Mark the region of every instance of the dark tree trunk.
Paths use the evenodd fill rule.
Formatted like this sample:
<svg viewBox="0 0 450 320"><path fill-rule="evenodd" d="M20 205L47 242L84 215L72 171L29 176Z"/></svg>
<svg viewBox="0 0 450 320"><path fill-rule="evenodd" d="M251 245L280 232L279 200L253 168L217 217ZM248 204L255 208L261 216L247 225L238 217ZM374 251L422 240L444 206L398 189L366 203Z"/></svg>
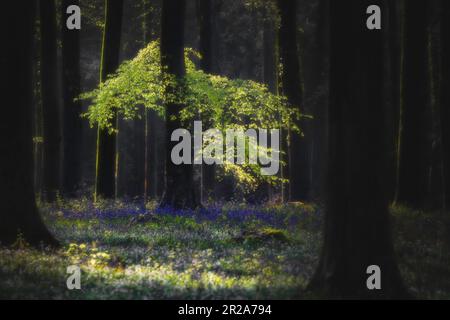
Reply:
<svg viewBox="0 0 450 320"><path fill-rule="evenodd" d="M166 153L166 172L165 191L161 203L161 207L186 208L195 208L199 206L199 202L194 188L193 171L193 164L187 164L175 165L171 160L171 153L172 149L178 142L169 141L173 131L183 127L179 117L184 105L176 102L171 102L166 105L166 138L167 142ZM186 4L184 0L164 0L162 8L161 29L161 64L165 67L167 72L175 77L175 82L167 87L167 95L176 92L184 92L183 83L185 74L184 51L184 20Z"/></svg>
<svg viewBox="0 0 450 320"><path fill-rule="evenodd" d="M63 170L64 170L63 188L65 196L74 196L80 186L81 176L81 150L82 136L81 101L74 101L80 94L81 79L80 76L80 30L69 30L66 26L67 15L66 10L71 5L79 5L79 1L63 0L61 8L62 10L61 30L62 36L62 84L64 107L64 126L63 130L64 154Z"/></svg>
<svg viewBox="0 0 450 320"><path fill-rule="evenodd" d="M163 191L164 183L164 155L164 145L165 129L163 120L154 110L146 110L145 120L145 165L144 172L146 178L144 195L146 199L158 199Z"/></svg>
<svg viewBox="0 0 450 320"><path fill-rule="evenodd" d="M201 53L202 57L200 64L202 70L207 73L211 73L212 63L212 28L211 9L212 5L211 0L198 0L197 4L198 8L199 30L200 35L199 46L199 52Z"/></svg>
<svg viewBox="0 0 450 320"><path fill-rule="evenodd" d="M330 125L330 149L328 191L329 192L325 226L324 245L319 266L309 287L318 293L333 297L354 298L400 298L406 296L395 260L389 227L388 205L385 187L386 146L383 124L382 92L383 70L383 44L381 31L367 29L364 20L366 9L369 5L376 4L383 8L380 1L356 0L330 1L330 37L331 41L330 74L330 107L329 111ZM370 265L380 266L382 283L381 290L368 290L366 282L369 275L365 272Z"/></svg>
<svg viewBox="0 0 450 320"><path fill-rule="evenodd" d="M105 24L104 28L100 72L100 82L106 81L108 75L115 72L119 64L119 59L121 36L121 32L123 9L123 0L105 0ZM107 130L98 128L97 137L97 148L95 198L99 196L106 198L114 198L116 191L116 147L117 133L109 134ZM117 118L112 120L115 126L117 125Z"/></svg>
<svg viewBox="0 0 450 320"><path fill-rule="evenodd" d="M316 14L316 27L313 33L310 47L305 51L307 52L304 69L305 79L305 105L314 117L311 125L312 129L310 138L311 142L311 196L316 199L323 197L325 193L326 181L327 137L328 124L327 121L328 112L327 104L328 102L326 93L328 89L328 67L329 63L327 57L328 49L328 20L329 0L320 0L318 6Z"/></svg>
<svg viewBox="0 0 450 320"><path fill-rule="evenodd" d="M35 14L33 26L32 57L32 66L33 70L32 81L32 87L33 93L32 97L33 109L33 143L34 141L33 149L34 165L33 169L34 173L34 181L35 193L41 198L43 187L43 174L42 169L43 165L43 129L42 106L41 92L40 88L41 84L40 75L40 58L41 60L40 51L40 29L38 25L39 20L37 15ZM37 8L37 3L35 3L35 8Z"/></svg>
<svg viewBox="0 0 450 320"><path fill-rule="evenodd" d="M144 19L143 20L143 34L144 46L148 45L150 41L154 40L154 28L155 24L154 19L154 12L155 8L152 5L151 0L143 0Z"/></svg>
<svg viewBox="0 0 450 320"><path fill-rule="evenodd" d="M156 199L158 195L159 185L161 184L158 178L158 170L161 160L157 147L157 141L161 139L160 135L162 120L155 111L146 109L144 117L145 117L144 131L145 129L144 174L145 178L144 185L144 199ZM144 0L144 9L145 13L144 20L144 42L147 46L149 43L157 38L155 30L156 30L157 24L155 12L156 8L151 4L149 0Z"/></svg>
<svg viewBox="0 0 450 320"><path fill-rule="evenodd" d="M44 188L43 192L45 201L51 202L55 202L60 186L61 137L60 114L57 85L58 80L57 71L57 42L55 0L40 0L40 7L41 39L41 89L43 114L44 152L43 172Z"/></svg>
<svg viewBox="0 0 450 320"><path fill-rule="evenodd" d="M441 96L440 92L441 62L440 33L440 18L442 15L442 9L440 0L431 0L429 3L430 8L429 13L428 41L429 69L429 101L431 117L431 130L430 134L431 154L429 163L428 188L429 196L427 200L427 207L431 210L438 210L444 207L443 159L442 138L441 140L442 125L440 111L440 102Z"/></svg>
<svg viewBox="0 0 450 320"><path fill-rule="evenodd" d="M426 202L428 185L428 158L431 152L428 136L430 132L430 119L428 93L428 83L429 79L428 66L427 7L428 1L424 0L405 1L404 53L403 60L403 72L402 76L403 88L402 114L400 135L397 201L419 208L424 206Z"/></svg>
<svg viewBox="0 0 450 320"><path fill-rule="evenodd" d="M274 94L278 94L278 77L277 58L276 49L277 51L276 41L275 22L273 18L269 9L264 9L263 24L263 81L267 86L270 92ZM272 201L275 191L272 185L267 183L268 201Z"/></svg>
<svg viewBox="0 0 450 320"><path fill-rule="evenodd" d="M269 12L266 12L264 16L263 31L263 78L264 82L272 93L276 93L277 89L277 77L276 56L275 49L276 51L275 41L276 43L275 27L274 22L271 18Z"/></svg>
<svg viewBox="0 0 450 320"><path fill-rule="evenodd" d="M154 145L155 143L152 123L155 113L151 110L145 109L144 114L144 140L145 145L144 156L144 201L146 201L150 198L155 198L155 194L156 192L154 186L156 180L153 174L154 171L152 169L154 165L153 159L150 158L154 155ZM143 0L144 19L143 22L143 32L144 46L147 46L153 38L153 9L150 0Z"/></svg>
<svg viewBox="0 0 450 320"><path fill-rule="evenodd" d="M57 245L57 241L51 235L41 220L36 206L33 179L32 112L32 67L31 63L32 49L32 26L34 22L35 2L16 1L3 3L4 14L0 23L0 33L5 45L0 54L0 60L2 73L1 84L3 101L7 101L10 105L5 105L5 113L0 119L0 144L1 148L0 167L0 244L9 245L15 242L20 233L28 243L35 245L44 244ZM10 107L13 112L8 116L6 107ZM20 17L12 13L20 13Z"/></svg>
<svg viewBox="0 0 450 320"><path fill-rule="evenodd" d="M199 51L202 57L200 64L201 69L206 73L212 73L213 63L213 59L212 34L213 30L212 17L212 4L211 0L197 0L197 5L199 28ZM200 189L202 195L202 199L210 197L214 191L215 181L215 165L207 165L203 164L201 167L201 179L202 181Z"/></svg>
<svg viewBox="0 0 450 320"><path fill-rule="evenodd" d="M441 34L441 52L442 60L441 75L442 79L441 86L441 97L440 106L442 138L443 162L445 197L445 205L446 209L450 209L450 2L443 0L442 5Z"/></svg>
<svg viewBox="0 0 450 320"><path fill-rule="evenodd" d="M163 121L155 111L151 110L146 110L146 120L145 129L146 133L145 140L146 138L145 165L146 163L145 172L146 179L145 184L145 198L157 199L162 192L164 181L164 156L161 156L163 153L158 142L162 142L164 134L161 133L164 129L164 125Z"/></svg>
<svg viewBox="0 0 450 320"><path fill-rule="evenodd" d="M296 7L296 1L286 0L277 0L280 17L279 42L280 61L283 66L281 79L282 87L282 92L293 106L301 109L303 105L300 67L299 58L299 52L297 44ZM288 149L287 169L289 174L289 200L295 201L308 199L310 195L310 145L308 140L310 135L308 131L309 123L306 121L300 121L299 125L304 130L305 137L293 132L290 133L290 141Z"/></svg>
<svg viewBox="0 0 450 320"><path fill-rule="evenodd" d="M116 197L139 201L143 199L144 191L144 156L145 146L144 141L145 137L144 124L144 112L142 105L137 112L139 117L130 121L119 119L120 135L117 137L118 141L117 143L118 147L117 169L116 186L117 184Z"/></svg>
<svg viewBox="0 0 450 320"><path fill-rule="evenodd" d="M139 110L140 118L134 120L134 135L135 147L134 151L135 161L135 168L134 172L136 176L132 181L135 184L132 190L131 196L137 199L142 199L144 195L145 181L145 121L144 119L145 115L145 111L143 108Z"/></svg>
<svg viewBox="0 0 450 320"><path fill-rule="evenodd" d="M400 107L401 99L400 95L401 83L401 74L402 70L401 65L401 28L400 5L399 1L386 1L387 5L387 14L383 14L383 24L387 27L384 28L385 36L385 54L384 58L387 62L385 65L385 85L384 89L386 102L385 106L387 109L385 113L386 129L386 134L388 141L388 174L388 178L386 187L388 191L388 198L390 202L394 201L397 181L398 151L399 128L400 116Z"/></svg>

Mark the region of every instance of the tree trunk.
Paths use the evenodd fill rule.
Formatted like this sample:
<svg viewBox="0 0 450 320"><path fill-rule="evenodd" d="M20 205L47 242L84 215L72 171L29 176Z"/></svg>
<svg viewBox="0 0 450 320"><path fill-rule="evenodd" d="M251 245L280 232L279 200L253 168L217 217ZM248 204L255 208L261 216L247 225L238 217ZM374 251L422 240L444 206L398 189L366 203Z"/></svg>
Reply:
<svg viewBox="0 0 450 320"><path fill-rule="evenodd" d="M161 162L161 158L157 148L157 141L161 139L160 136L161 126L162 120L156 112L152 110L145 109L145 130L145 155L144 174L145 178L144 185L144 199L156 199L158 196L159 185L158 172L158 168ZM144 42L147 46L149 43L157 38L156 32L157 24L155 13L156 9L150 2L149 0L144 0L144 9L145 13L144 20Z"/></svg>
<svg viewBox="0 0 450 320"><path fill-rule="evenodd" d="M274 94L278 94L278 77L277 58L276 49L277 51L276 41L275 22L271 14L270 10L266 8L264 11L263 22L263 81L267 86L270 92ZM275 191L273 187L270 183L267 183L267 190L268 200L272 202Z"/></svg>
<svg viewBox="0 0 450 320"><path fill-rule="evenodd" d="M429 167L428 158L431 152L428 136L430 132L430 118L428 92L428 83L429 77L428 68L427 13L427 0L418 0L416 1L405 1L404 51L402 80L403 88L402 117L401 121L399 155L397 202L404 203L417 208L425 207L428 185L428 171Z"/></svg>
<svg viewBox="0 0 450 320"><path fill-rule="evenodd" d="M263 78L264 82L268 87L270 91L275 94L277 91L277 73L275 47L276 38L275 33L275 27L274 22L271 18L269 12L265 12L264 18L263 29Z"/></svg>
<svg viewBox="0 0 450 320"><path fill-rule="evenodd" d="M183 127L179 117L184 105L177 102L169 102L166 106L166 137L167 141L166 154L166 172L165 191L161 203L161 207L186 208L195 208L199 206L199 202L195 191L193 177L193 164L187 164L175 165L171 160L171 153L172 149L178 142L169 141L173 131ZM161 29L161 64L165 67L167 72L175 77L175 82L167 86L167 94L171 95L176 92L179 94L185 90L183 82L185 74L184 51L184 20L186 4L184 0L164 0L162 8Z"/></svg>
<svg viewBox="0 0 450 320"><path fill-rule="evenodd" d="M305 77L305 104L308 108L309 112L314 116L311 126L311 168L311 196L315 199L319 199L324 196L326 184L327 137L328 124L327 120L328 114L327 102L328 78L328 66L329 64L327 54L329 50L328 45L328 31L329 27L328 22L329 0L320 0L318 6L316 14L316 25L309 49L304 50L307 52L304 71Z"/></svg>
<svg viewBox="0 0 450 320"><path fill-rule="evenodd" d="M0 143L1 147L0 168L0 242L3 246L12 244L17 240L19 233L29 243L33 245L45 244L57 245L57 241L51 235L40 218L36 205L33 184L33 156L32 133L32 58L32 26L34 22L35 2L14 1L3 4L4 15L1 20L0 33L5 45L0 54L0 60L2 73L1 84L4 100L13 103L10 107L13 112L8 116L8 110L0 119ZM20 13L20 19L18 16L12 13Z"/></svg>
<svg viewBox="0 0 450 320"><path fill-rule="evenodd" d="M40 88L41 84L40 75L41 58L40 49L40 30L38 22L39 22L38 16L34 13L33 33L32 50L31 48L32 56L32 67L33 71L32 80L32 90L33 94L32 96L33 112L32 110L33 118L33 151L34 165L33 169L34 173L34 188L38 198L42 200L43 180L42 173L43 161L43 128L42 105L41 92ZM35 3L35 10L37 7L37 3Z"/></svg>
<svg viewBox="0 0 450 320"><path fill-rule="evenodd" d="M299 52L297 44L296 7L296 1L286 0L277 0L280 17L279 41L280 61L283 66L281 79L282 87L282 92L288 99L290 104L302 110L303 103L302 94L302 88L299 58ZM299 125L304 130L305 136L292 132L289 133L290 139L288 149L287 169L289 174L289 200L295 201L308 199L310 195L310 150L308 126L308 121L300 121Z"/></svg>
<svg viewBox="0 0 450 320"><path fill-rule="evenodd" d="M324 245L318 268L309 288L322 295L343 298L401 298L406 296L395 260L389 226L388 204L385 187L386 146L384 136L382 98L383 64L383 52L382 30L368 30L362 20L369 5L376 4L383 8L380 1L356 0L330 1L330 37L331 41L330 74L330 107L329 111L330 131L329 135L330 143L329 176L328 184L329 192L325 224ZM381 270L381 290L368 290L366 283L369 276L366 271L370 265L378 265Z"/></svg>
<svg viewBox="0 0 450 320"><path fill-rule="evenodd" d="M443 155L441 134L442 130L441 128L440 101L441 96L440 91L441 63L440 32L440 17L442 14L442 9L440 5L440 0L431 0L429 5L430 7L428 14L429 18L428 37L428 53L429 93L428 97L429 101L429 107L431 116L430 131L430 141L431 149L430 154L428 181L428 192L429 196L427 200L427 209L434 210L439 210L445 207L444 202L443 160Z"/></svg>
<svg viewBox="0 0 450 320"><path fill-rule="evenodd" d="M44 155L43 170L44 188L43 192L45 201L51 202L55 202L60 186L60 176L61 142L60 110L58 102L58 95L57 84L58 80L57 69L57 42L55 0L40 0L40 7L41 37L41 90L43 110Z"/></svg>
<svg viewBox="0 0 450 320"><path fill-rule="evenodd" d="M61 8L62 10L61 30L62 36L62 84L64 107L64 129L63 127L64 154L63 171L64 169L63 189L66 196L74 196L80 186L81 174L81 151L82 135L81 102L74 100L79 96L81 91L80 62L80 30L69 30L66 26L67 15L66 10L71 5L79 5L79 1L63 0Z"/></svg>
<svg viewBox="0 0 450 320"><path fill-rule="evenodd" d="M199 46L199 50L202 56L200 64L201 69L206 73L211 73L212 63L212 30L211 9L212 5L210 0L198 0L198 11L200 40Z"/></svg>
<svg viewBox="0 0 450 320"><path fill-rule="evenodd" d="M200 68L206 73L212 73L213 56L212 37L213 28L212 19L212 5L211 0L198 0L197 3L198 18L199 24L199 33L200 37L199 42L199 51L202 57L200 64ZM202 199L208 198L213 194L215 183L215 164L210 165L202 164L201 167L201 188Z"/></svg>
<svg viewBox="0 0 450 320"><path fill-rule="evenodd" d="M123 12L123 0L105 0L105 24L104 28L100 72L100 82L104 82L109 74L114 73L119 65L119 59L121 35L122 18ZM116 191L116 175L117 157L116 147L117 133L109 134L107 130L98 128L97 137L96 173L95 192L95 199L100 196L104 198L114 198ZM115 126L117 125L117 117L112 120Z"/></svg>
<svg viewBox="0 0 450 320"><path fill-rule="evenodd" d="M401 90L401 72L402 74L401 59L402 54L401 47L401 28L400 5L399 1L387 1L387 15L387 19L382 21L388 26L384 30L386 33L385 58L387 62L385 66L386 74L385 88L387 104L386 120L387 128L386 134L388 139L388 178L387 185L389 202L392 202L395 198L397 179L399 127L401 98L400 94Z"/></svg>
<svg viewBox="0 0 450 320"><path fill-rule="evenodd" d="M442 5L441 34L441 54L442 58L441 77L442 80L441 85L441 92L440 111L441 119L443 162L445 197L445 205L446 209L450 209L450 124L450 48L450 2L443 0Z"/></svg>
<svg viewBox="0 0 450 320"><path fill-rule="evenodd" d="M131 189L135 191L131 195L136 199L143 199L145 184L145 119L144 121L145 114L145 110L143 109L139 110L140 118L134 120L134 135L135 147L134 151L135 163L135 168L134 172L136 176L132 181L134 180L135 185L133 189Z"/></svg>

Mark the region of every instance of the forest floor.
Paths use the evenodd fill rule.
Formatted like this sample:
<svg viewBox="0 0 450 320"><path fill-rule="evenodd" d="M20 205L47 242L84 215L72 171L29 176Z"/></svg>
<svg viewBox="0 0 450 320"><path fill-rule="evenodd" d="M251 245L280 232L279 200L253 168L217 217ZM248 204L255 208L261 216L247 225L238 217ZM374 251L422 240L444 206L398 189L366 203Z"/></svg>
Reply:
<svg viewBox="0 0 450 320"><path fill-rule="evenodd" d="M233 204L218 205L199 211L152 210L151 204L146 208L120 202L92 205L86 198L51 206L40 206L49 227L62 243L61 250L35 250L19 239L13 249L0 249L0 299L285 299L308 298L304 293L304 289L316 266L321 243L322 210L320 206L308 204L272 205L257 207ZM413 211L397 206L393 211L396 249L403 277L414 295L421 298L450 298L450 253L442 240L443 222L435 217L439 214ZM67 290L67 268L70 264L81 267L81 290Z"/></svg>

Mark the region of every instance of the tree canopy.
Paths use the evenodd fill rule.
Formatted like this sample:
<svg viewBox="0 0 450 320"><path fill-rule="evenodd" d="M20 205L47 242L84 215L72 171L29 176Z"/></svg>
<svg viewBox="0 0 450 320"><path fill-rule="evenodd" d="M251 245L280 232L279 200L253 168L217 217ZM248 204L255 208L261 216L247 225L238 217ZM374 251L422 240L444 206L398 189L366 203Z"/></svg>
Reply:
<svg viewBox="0 0 450 320"><path fill-rule="evenodd" d="M165 71L161 63L159 45L159 41L153 41L145 48L140 51L134 59L122 63L117 72L111 76L92 91L82 94L81 98L90 100L91 104L84 116L88 118L91 124L106 128L111 132L117 130L112 121L116 114L126 120L132 120L140 117L139 109L144 107L156 111L162 118L166 117L164 106L167 102L177 102L186 106L180 114L181 121L187 128L191 128L191 122L195 119L206 119L203 125L223 131L231 128L245 130L252 128L278 129L289 128L291 132L301 132L295 121L302 116L294 106L290 105L284 96L272 94L265 85L251 80L232 79L222 76L207 74L197 68L195 61L202 58L199 53L189 48L185 49L186 75L184 79L176 79ZM274 183L282 180L278 177L258 177L259 167L254 165L242 165L224 164L224 171L233 175L247 188L254 189L263 179ZM182 81L181 91L168 95L166 88L173 81Z"/></svg>

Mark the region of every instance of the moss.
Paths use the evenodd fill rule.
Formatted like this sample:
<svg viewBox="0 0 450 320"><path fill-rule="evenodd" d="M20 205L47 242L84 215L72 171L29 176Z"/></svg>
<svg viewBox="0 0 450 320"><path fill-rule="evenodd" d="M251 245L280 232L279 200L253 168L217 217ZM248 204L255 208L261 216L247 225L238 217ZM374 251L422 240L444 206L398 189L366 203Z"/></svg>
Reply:
<svg viewBox="0 0 450 320"><path fill-rule="evenodd" d="M251 229L245 230L238 235L238 236L234 238L235 241L243 243L253 243L273 241L277 242L286 243L290 242L289 236L288 236L286 231L279 229L268 227L262 227L264 228Z"/></svg>

